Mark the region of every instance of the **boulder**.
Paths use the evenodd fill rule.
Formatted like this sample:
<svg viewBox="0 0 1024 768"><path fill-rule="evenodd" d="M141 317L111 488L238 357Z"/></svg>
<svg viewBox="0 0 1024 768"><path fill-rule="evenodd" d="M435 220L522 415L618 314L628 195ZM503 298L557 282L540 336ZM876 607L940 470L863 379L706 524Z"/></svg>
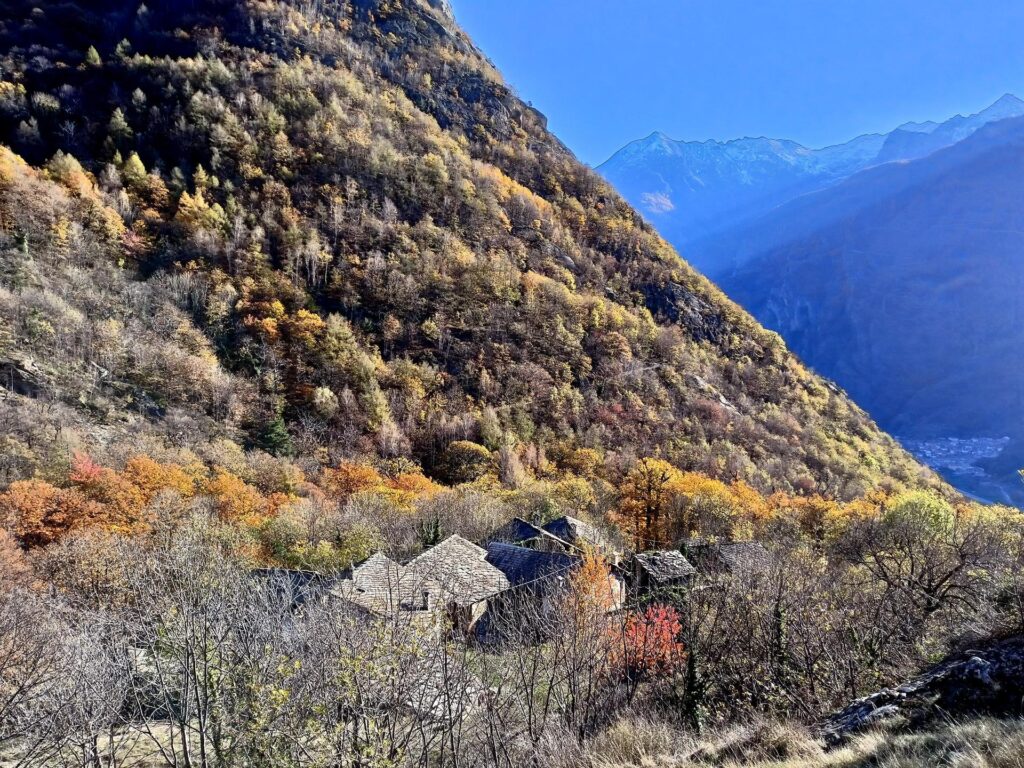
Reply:
<svg viewBox="0 0 1024 768"><path fill-rule="evenodd" d="M843 742L851 735L894 717L902 717L913 723L923 723L938 717L957 717L967 715L985 715L1015 717L1024 715L1024 637L1016 636L996 642L981 650L973 649L952 656L921 675L893 689L885 689L855 701L820 724L819 733L827 746L834 746Z"/></svg>

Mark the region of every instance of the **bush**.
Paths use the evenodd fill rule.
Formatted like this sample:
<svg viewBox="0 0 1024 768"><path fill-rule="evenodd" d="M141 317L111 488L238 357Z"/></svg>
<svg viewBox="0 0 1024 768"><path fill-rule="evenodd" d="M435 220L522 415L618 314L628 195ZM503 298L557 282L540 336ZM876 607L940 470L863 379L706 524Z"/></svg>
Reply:
<svg viewBox="0 0 1024 768"><path fill-rule="evenodd" d="M492 457L490 452L486 447L467 440L460 440L450 443L443 455L440 467L441 478L450 483L455 484L472 482L479 479L492 469Z"/></svg>

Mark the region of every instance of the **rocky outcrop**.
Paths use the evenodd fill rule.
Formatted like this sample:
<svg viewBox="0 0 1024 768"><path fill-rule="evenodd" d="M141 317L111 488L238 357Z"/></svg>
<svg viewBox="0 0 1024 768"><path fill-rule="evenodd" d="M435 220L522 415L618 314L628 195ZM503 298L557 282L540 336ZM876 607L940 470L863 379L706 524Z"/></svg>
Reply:
<svg viewBox="0 0 1024 768"><path fill-rule="evenodd" d="M1017 716L1024 714L1024 637L1018 636L992 644L983 650L970 650L947 659L924 674L896 688L885 689L858 700L826 719L820 726L820 733L827 746L833 746L843 742L849 736L884 721L899 717L913 724L923 723L937 717L970 715Z"/></svg>
<svg viewBox="0 0 1024 768"><path fill-rule="evenodd" d="M427 4L436 10L447 20L454 21L455 17L453 9L449 0L427 0Z"/></svg>
<svg viewBox="0 0 1024 768"><path fill-rule="evenodd" d="M688 328L696 340L720 343L727 332L725 320L711 303L678 283L669 282L662 284L651 283L643 287L647 306L656 317L664 318L674 323L678 323Z"/></svg>

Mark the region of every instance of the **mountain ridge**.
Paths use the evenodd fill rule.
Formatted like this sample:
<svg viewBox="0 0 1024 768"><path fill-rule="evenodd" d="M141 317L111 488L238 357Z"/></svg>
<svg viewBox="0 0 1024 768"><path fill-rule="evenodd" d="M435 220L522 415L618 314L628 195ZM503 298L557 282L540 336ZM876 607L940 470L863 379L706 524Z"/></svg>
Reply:
<svg viewBox="0 0 1024 768"><path fill-rule="evenodd" d="M674 141L660 131L625 146L596 168L649 217L667 239L682 251L702 271L713 275L722 267L703 251L718 232L729 231L795 197L827 187L873 165L920 157L960 141L988 122L1024 114L1024 101L1007 93L985 109L968 116L957 115L941 123L906 123L886 134L864 134L842 143L812 149L790 140L764 137L698 141Z"/></svg>
<svg viewBox="0 0 1024 768"><path fill-rule="evenodd" d="M1019 453L1024 397L1014 363L1024 352L1024 342L1017 323L1022 314L1016 256L1024 242L1016 224L1024 197L1018 178L1024 153L1024 117L992 121L958 143L916 160L870 168L831 187L791 201L752 223L720 238L715 247L735 264L717 275L720 284L768 325L783 334L802 358L849 387L890 431L919 442L954 436L959 439L1011 438L998 460L979 456L975 466L987 469L976 477L955 469L960 485L982 496L1021 503L1022 495L1013 455Z"/></svg>

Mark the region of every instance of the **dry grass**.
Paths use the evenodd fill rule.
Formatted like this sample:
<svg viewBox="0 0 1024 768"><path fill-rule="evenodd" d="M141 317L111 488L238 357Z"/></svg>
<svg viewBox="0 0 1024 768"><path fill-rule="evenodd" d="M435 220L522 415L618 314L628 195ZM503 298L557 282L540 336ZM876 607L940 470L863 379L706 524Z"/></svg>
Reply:
<svg viewBox="0 0 1024 768"><path fill-rule="evenodd" d="M620 720L580 750L571 738L554 739L540 748L547 755L541 764L555 768L1024 768L1024 720L979 719L939 725L916 734L878 730L858 737L842 748L825 752L809 731L800 727L768 721L727 728L698 739L668 724L641 719ZM151 749L147 755L138 750L122 756L131 768L165 768ZM13 764L0 755L0 768Z"/></svg>
<svg viewBox="0 0 1024 768"><path fill-rule="evenodd" d="M842 748L826 752L807 730L794 726L768 722L733 727L697 740L666 725L640 720L622 721L610 728L589 746L576 764L593 768L735 768L742 766L756 768L860 768L1024 768L1024 721L977 719L970 721L937 725L929 730L916 733L877 731L861 735Z"/></svg>

